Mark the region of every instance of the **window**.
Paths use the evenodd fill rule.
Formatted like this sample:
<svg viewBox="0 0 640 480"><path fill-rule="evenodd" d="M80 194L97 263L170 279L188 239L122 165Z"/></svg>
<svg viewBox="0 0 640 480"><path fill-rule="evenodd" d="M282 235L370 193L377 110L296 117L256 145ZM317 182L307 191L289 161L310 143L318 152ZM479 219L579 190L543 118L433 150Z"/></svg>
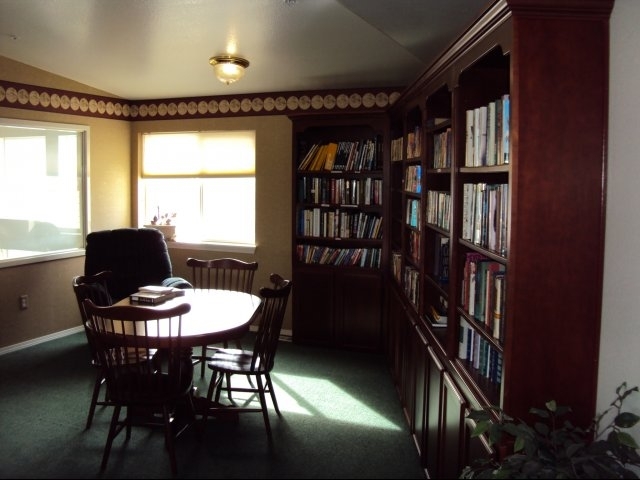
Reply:
<svg viewBox="0 0 640 480"><path fill-rule="evenodd" d="M81 255L87 230L86 183L85 176L87 161L89 127L84 126L6 119L0 119L0 267L69 256Z"/></svg>
<svg viewBox="0 0 640 480"><path fill-rule="evenodd" d="M176 225L176 240L181 243L211 243L220 245L253 246L255 242L255 131L213 131L207 132L155 133L142 134L142 162L140 186L139 221L144 225L150 224L152 219L177 214L171 223Z"/></svg>

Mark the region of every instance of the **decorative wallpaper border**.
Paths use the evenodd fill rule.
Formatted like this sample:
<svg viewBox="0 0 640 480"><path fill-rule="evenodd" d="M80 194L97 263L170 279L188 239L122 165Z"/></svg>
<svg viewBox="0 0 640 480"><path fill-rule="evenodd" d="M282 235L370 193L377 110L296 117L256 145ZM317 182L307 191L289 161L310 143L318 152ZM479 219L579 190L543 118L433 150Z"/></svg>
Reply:
<svg viewBox="0 0 640 480"><path fill-rule="evenodd" d="M400 94L400 88L389 88L346 90L335 90L320 92L286 92L266 94L248 94L151 100L128 100L115 97L107 97L0 80L0 106L104 118L121 119L130 121L222 117L228 117L248 115L288 115L338 112L369 112L385 110L396 101Z"/></svg>

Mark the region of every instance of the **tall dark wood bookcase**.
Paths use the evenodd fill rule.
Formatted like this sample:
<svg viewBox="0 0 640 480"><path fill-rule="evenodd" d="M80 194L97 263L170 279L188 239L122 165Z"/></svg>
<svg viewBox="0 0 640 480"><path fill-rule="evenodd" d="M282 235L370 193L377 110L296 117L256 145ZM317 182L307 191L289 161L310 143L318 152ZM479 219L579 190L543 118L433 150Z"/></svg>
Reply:
<svg viewBox="0 0 640 480"><path fill-rule="evenodd" d="M497 404L514 417L528 418L530 406L541 406L550 399L572 407L574 423L586 427L595 414L603 270L608 81L609 18L614 0L499 0L488 5L486 10L401 96L390 110L390 159L388 189L390 217L387 328L384 342L406 419L429 477L455 478L473 458L494 454L486 438L470 438L473 423L465 417L471 408ZM494 148L503 126L508 126L508 150ZM420 167L420 188L414 186L416 165ZM414 203L419 207L417 223L410 218ZM445 144L450 160L441 151Z"/></svg>
<svg viewBox="0 0 640 480"><path fill-rule="evenodd" d="M383 112L370 114L301 116L293 118L293 170L292 267L295 292L293 296L293 342L382 352L383 316L385 302L384 279L387 268L387 220L385 213L384 180L388 162L388 116ZM337 145L333 168L316 170L301 169L301 165L313 146Z"/></svg>

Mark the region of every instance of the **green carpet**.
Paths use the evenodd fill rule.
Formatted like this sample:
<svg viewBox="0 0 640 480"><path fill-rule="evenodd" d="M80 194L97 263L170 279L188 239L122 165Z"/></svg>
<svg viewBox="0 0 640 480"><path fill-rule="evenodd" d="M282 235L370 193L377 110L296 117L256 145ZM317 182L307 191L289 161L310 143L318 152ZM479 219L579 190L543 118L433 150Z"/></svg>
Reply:
<svg viewBox="0 0 640 480"><path fill-rule="evenodd" d="M273 408L269 409L274 443L269 446L261 413L242 414L237 423L214 420L208 422L202 443L196 440L193 429L186 431L176 442L179 478L425 478L383 356L379 355L301 346L281 341L272 378L283 417L278 418ZM171 478L168 457L164 451L162 430L135 427L128 443L122 434L115 441L106 470L101 473L99 468L111 413L111 408L98 407L91 430L84 429L95 372L90 365L84 332L0 356L0 478ZM209 372L204 380L195 383L205 394Z"/></svg>

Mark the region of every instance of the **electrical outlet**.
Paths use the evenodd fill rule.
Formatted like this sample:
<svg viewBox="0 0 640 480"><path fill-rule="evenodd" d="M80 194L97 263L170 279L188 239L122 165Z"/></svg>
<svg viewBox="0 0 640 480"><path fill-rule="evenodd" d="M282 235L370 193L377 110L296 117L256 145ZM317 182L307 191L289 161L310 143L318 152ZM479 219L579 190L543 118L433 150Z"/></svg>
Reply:
<svg viewBox="0 0 640 480"><path fill-rule="evenodd" d="M28 295L26 294L22 294L24 295L20 295L19 299L20 307L23 310L28 308Z"/></svg>

